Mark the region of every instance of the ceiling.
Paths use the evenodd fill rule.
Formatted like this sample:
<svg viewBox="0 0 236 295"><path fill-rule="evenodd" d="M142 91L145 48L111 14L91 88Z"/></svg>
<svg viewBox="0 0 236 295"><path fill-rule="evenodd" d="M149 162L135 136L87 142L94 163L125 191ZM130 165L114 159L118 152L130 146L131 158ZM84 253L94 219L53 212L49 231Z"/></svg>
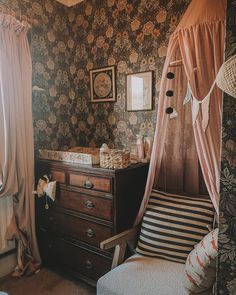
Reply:
<svg viewBox="0 0 236 295"><path fill-rule="evenodd" d="M56 0L56 1L69 7L70 7L79 3L83 1L84 0Z"/></svg>

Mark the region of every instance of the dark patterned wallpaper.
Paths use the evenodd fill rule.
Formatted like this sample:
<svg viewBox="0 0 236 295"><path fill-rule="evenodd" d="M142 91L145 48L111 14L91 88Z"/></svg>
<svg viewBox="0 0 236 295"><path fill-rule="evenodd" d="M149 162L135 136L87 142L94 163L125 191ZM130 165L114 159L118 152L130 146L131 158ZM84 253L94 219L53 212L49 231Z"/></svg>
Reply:
<svg viewBox="0 0 236 295"><path fill-rule="evenodd" d="M82 145L100 145L105 142L119 146L135 140L135 135L139 133L153 137L156 117L157 98L160 85L160 80L170 34L174 31L184 10L190 1L183 0L177 1L135 0L111 0L97 1L87 0L75 7L70 13L69 18L72 28L72 34L76 43L72 51L72 55L70 72L74 89L78 96L76 108L77 115L75 140ZM154 110L145 112L126 112L125 108L126 102L125 80L126 74L146 70L154 70L153 98ZM95 104L90 103L89 69L107 66L108 65L116 65L117 73L117 103Z"/></svg>
<svg viewBox="0 0 236 295"><path fill-rule="evenodd" d="M236 295L236 99L224 94L223 115L222 154L221 183L220 215L219 249L218 264L218 290L217 294L222 295ZM226 47L226 57L227 59L236 54L236 1L229 0L228 3L227 32Z"/></svg>
<svg viewBox="0 0 236 295"><path fill-rule="evenodd" d="M174 30L182 14L190 0L102 0L87 0L73 8L66 8L54 1L48 0L0 0L0 4L4 3L8 4L16 11L26 15L38 21L38 26L34 25L29 34L31 42L33 65L33 84L46 91L33 91L33 103L35 142L36 149L40 147L55 149L65 149L70 146L79 145L99 145L104 141L118 145L134 140L137 133L152 135L154 131L159 85L169 37ZM235 167L236 161L235 151L236 147L235 114L235 100L225 95L224 105L222 168L221 184L222 182L218 277L218 293L222 295L228 294L233 295L236 289L236 241L236 216ZM154 100L155 110L147 112L125 112L125 74L149 69L154 71ZM89 69L113 64L117 66L117 102L108 104L90 104L89 83ZM228 20L227 57L235 54L236 49L235 22L236 0L229 1Z"/></svg>
<svg viewBox="0 0 236 295"><path fill-rule="evenodd" d="M31 33L31 40L33 63L33 84L45 90L45 92L34 91L33 95L35 140L36 148L41 147L53 149L64 149L68 147L77 145L88 146L100 145L104 142L120 146L134 140L137 133L153 136L156 116L157 99L162 69L165 58L169 37L176 27L183 12L190 0L167 1L158 0L105 0L101 1L93 0L87 0L73 8L65 8L54 1L46 0L35 1L27 0L8 0L12 7L38 20L40 26L33 26ZM153 98L154 110L145 112L125 112L125 74L145 70L154 70ZM89 69L115 64L117 71L117 103L94 104L90 102Z"/></svg>
<svg viewBox="0 0 236 295"><path fill-rule="evenodd" d="M31 1L33 0L0 0L0 3L8 4L18 15L25 15L38 23L33 25L29 33L29 37L31 45L31 49L33 66L33 85L41 88L44 91L33 91L33 108L34 124L35 144L36 150L40 147L46 147L54 149L61 148L65 145L70 145L74 134L73 125L70 120L74 111L73 101L69 96L72 87L71 86L69 70L70 62L70 54L71 27L68 18L68 9L55 1L47 0Z"/></svg>

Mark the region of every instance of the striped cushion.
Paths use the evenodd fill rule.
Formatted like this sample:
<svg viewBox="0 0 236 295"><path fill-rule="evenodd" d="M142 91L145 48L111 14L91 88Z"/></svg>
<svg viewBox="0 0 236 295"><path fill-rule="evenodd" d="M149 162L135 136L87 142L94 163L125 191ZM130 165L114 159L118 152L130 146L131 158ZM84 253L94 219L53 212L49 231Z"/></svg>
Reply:
<svg viewBox="0 0 236 295"><path fill-rule="evenodd" d="M161 258L176 262L185 263L187 257L193 248L209 231L207 225L212 226L214 215L212 201L200 198L194 198L171 194L153 190L143 219L139 240L136 250L139 254L148 256Z"/></svg>

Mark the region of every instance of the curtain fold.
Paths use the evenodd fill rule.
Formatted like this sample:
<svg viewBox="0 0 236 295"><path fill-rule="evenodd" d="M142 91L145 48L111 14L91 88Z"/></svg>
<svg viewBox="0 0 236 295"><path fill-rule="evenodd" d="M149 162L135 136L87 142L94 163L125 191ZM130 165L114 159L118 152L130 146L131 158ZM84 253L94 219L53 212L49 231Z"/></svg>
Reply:
<svg viewBox="0 0 236 295"><path fill-rule="evenodd" d="M11 221L13 213L13 201L12 197L6 197L4 198L0 198L0 254L4 253L14 248L15 246L15 242L13 241L7 241L6 238L6 231Z"/></svg>
<svg viewBox="0 0 236 295"><path fill-rule="evenodd" d="M147 181L144 196L137 216L135 221L135 225L139 224L142 219L144 213L146 209L149 199L154 183L158 183L159 174L163 157L166 136L169 117L166 115L165 111L169 104L168 100L166 98L166 91L172 88L172 82L166 78L170 62L175 61L178 56L178 51L179 45L177 36L172 36L169 44L167 54L167 58L165 62L161 80L161 85L158 104L157 119L155 133L154 137L151 157Z"/></svg>
<svg viewBox="0 0 236 295"><path fill-rule="evenodd" d="M199 159L207 189L217 213L219 209L220 168L221 134L222 110L222 93L220 89L215 86L208 96L210 89L214 82L218 72L224 61L225 35L225 21L216 21L216 22L192 27L188 30L182 30L178 31L180 49L182 57L184 61L184 68L192 89L194 98L197 102L205 100L208 104L200 104L200 109L195 122L193 123L193 127L197 150ZM192 101L192 112L194 112L194 104ZM207 126L205 131L206 124Z"/></svg>
<svg viewBox="0 0 236 295"><path fill-rule="evenodd" d="M8 239L16 238L18 241L18 265L14 274L18 276L31 273L39 267L40 261L40 257L37 244L35 230L35 215L34 196L31 194L34 189L34 157L33 134L32 105L32 66L31 55L27 37L28 25L18 21L12 16L1 14L0 17L0 119L2 127L0 130L0 138L2 138L0 149L0 197L12 195L14 203L14 216L8 229L7 234Z"/></svg>
<svg viewBox="0 0 236 295"><path fill-rule="evenodd" d="M206 186L210 197L217 213L219 209L220 158L221 142L222 92L217 88L212 86L219 70L224 60L225 34L226 0L193 0L190 4L175 32L171 36L168 48L167 55L162 75L158 107L156 128L152 153L148 177L143 201L135 221L135 225L139 224L142 218L146 208L152 188L156 185L158 179L161 173L161 162L164 168L165 177L169 187L178 189L178 181L179 175L183 175L183 165L182 156L179 148L181 137L183 145L185 144L183 133L181 129L181 124L189 123L189 115L186 122L186 115L184 111L179 111L179 123L171 124L170 115L166 114L166 110L171 104L177 108L183 99L183 89L187 88L186 84L190 85L192 94L191 105L188 109L193 120L190 126L194 135L196 150L187 155L188 160L186 164L188 169L194 173L194 165L196 165L196 158L194 155L197 153ZM177 78L173 78L179 83L167 79L167 74L170 69L171 62L181 59L181 65L182 69L176 72ZM170 138L172 130L170 130L171 126L181 135L174 141ZM167 90L173 90L175 103L173 104L167 94ZM170 169L171 165L175 165L176 173L176 180ZM194 181L193 177L190 177L188 181ZM171 160L168 164L168 156ZM168 178L170 174L170 179L168 184ZM185 182L184 186L189 185ZM173 144L170 148L169 144ZM178 145L175 144L179 141Z"/></svg>
<svg viewBox="0 0 236 295"><path fill-rule="evenodd" d="M169 91L175 90L172 97L165 96L166 102L168 107L172 107L173 111L172 115L165 114L168 118L168 122L164 139L162 135L162 139L164 142L164 152L162 158L162 164L159 175L158 180L153 183L153 188L176 193L183 194L181 193L199 194L200 190L199 182L200 180L200 176L198 166L198 158L192 125L191 107L190 103L183 105L184 99L186 95L187 81L183 66L169 66L167 70L174 74L174 78L171 87ZM182 58L178 55L177 60Z"/></svg>

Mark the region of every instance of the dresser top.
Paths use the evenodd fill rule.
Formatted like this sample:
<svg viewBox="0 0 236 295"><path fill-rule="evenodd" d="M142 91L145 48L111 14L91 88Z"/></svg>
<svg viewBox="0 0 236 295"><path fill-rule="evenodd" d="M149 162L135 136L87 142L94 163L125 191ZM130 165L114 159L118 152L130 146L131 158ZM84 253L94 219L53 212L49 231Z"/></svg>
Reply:
<svg viewBox="0 0 236 295"><path fill-rule="evenodd" d="M64 169L68 170L86 172L99 172L100 174L104 173L104 175L112 175L122 173L135 169L148 166L150 164L148 163L140 163L132 164L128 167L124 169L110 169L102 168L98 165L84 165L72 163L50 160L39 159L37 160L36 161L36 165L41 165L58 168L64 170Z"/></svg>

